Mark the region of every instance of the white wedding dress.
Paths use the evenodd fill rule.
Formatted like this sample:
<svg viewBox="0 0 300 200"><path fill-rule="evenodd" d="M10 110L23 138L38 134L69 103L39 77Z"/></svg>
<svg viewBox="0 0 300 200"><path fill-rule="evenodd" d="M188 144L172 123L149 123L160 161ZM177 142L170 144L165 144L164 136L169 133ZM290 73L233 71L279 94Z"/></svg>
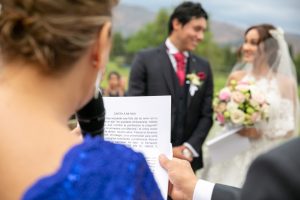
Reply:
<svg viewBox="0 0 300 200"><path fill-rule="evenodd" d="M231 159L212 165L209 160L209 155L205 155L205 167L199 172L199 176L204 179L212 182L230 185L238 187L241 187L243 183L249 166L254 159L260 154L265 152L270 149L291 138L292 138L295 125L293 103L292 101L281 97L279 89L275 79L268 80L264 78L256 81L252 75L246 75L242 80L253 80L266 96L266 98L270 105L269 116L269 122L263 122L257 127L262 131L262 136L258 139L250 139L250 148L236 155Z"/></svg>

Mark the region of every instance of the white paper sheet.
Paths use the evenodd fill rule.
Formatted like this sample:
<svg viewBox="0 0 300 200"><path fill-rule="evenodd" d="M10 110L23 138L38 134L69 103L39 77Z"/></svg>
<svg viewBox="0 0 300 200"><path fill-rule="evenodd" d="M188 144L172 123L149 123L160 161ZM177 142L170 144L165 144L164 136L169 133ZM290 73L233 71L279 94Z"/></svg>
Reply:
<svg viewBox="0 0 300 200"><path fill-rule="evenodd" d="M207 142L206 143L206 144L208 148L209 154L212 164L215 164L225 160L227 160L231 158L241 152L249 148L250 146L249 138L238 135L240 134L235 134L243 127L239 127L237 128L233 128L229 130L226 130L221 134L215 138Z"/></svg>
<svg viewBox="0 0 300 200"><path fill-rule="evenodd" d="M159 154L164 154L171 159L172 155L172 146L170 142L171 126L170 118L171 116L171 96L148 96L146 97L103 97L106 111L106 116L104 130L104 137L105 139L113 142L127 145L135 150L143 153L154 176L164 198L167 199L168 181L168 176L164 169L159 165L158 158Z"/></svg>

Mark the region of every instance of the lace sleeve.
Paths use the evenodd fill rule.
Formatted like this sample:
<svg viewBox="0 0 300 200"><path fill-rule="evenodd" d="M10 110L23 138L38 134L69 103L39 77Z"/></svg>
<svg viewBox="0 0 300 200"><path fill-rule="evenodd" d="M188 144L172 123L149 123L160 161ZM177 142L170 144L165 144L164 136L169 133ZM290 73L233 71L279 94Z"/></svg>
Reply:
<svg viewBox="0 0 300 200"><path fill-rule="evenodd" d="M275 138L282 137L286 136L289 132L294 131L295 127L295 122L293 114L293 103L289 100L285 99L281 99L278 106L276 106L276 110L274 107L270 112L270 114L269 121L261 124L260 127L262 130L263 134L270 138Z"/></svg>

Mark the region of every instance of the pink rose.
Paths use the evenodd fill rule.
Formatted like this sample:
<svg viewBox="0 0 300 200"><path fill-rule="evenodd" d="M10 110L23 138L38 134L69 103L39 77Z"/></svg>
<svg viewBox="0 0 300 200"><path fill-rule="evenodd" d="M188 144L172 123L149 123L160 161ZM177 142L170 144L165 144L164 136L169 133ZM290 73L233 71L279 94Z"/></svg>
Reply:
<svg viewBox="0 0 300 200"><path fill-rule="evenodd" d="M229 101L231 96L231 93L229 88L226 87L222 89L219 93L219 99L223 101Z"/></svg>
<svg viewBox="0 0 300 200"><path fill-rule="evenodd" d="M225 120L224 114L223 116L221 113L217 113L217 117L216 115L217 121L219 121L220 124L224 124Z"/></svg>
<svg viewBox="0 0 300 200"><path fill-rule="evenodd" d="M244 94L238 91L234 91L232 94L232 98L235 102L239 104L244 102L246 98Z"/></svg>
<svg viewBox="0 0 300 200"><path fill-rule="evenodd" d="M256 91L252 91L252 94L251 95L252 99L260 104L263 104L265 102L265 98L263 93Z"/></svg>

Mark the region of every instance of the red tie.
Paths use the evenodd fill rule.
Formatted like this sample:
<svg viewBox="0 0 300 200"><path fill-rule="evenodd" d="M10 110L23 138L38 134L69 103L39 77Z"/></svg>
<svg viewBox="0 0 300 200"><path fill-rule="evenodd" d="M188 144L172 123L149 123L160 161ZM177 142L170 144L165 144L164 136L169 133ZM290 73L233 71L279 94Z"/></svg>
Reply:
<svg viewBox="0 0 300 200"><path fill-rule="evenodd" d="M183 86L184 85L185 77L185 55L183 53L179 52L175 54L174 53L174 57L177 63L177 72L176 72L179 82L180 86Z"/></svg>

